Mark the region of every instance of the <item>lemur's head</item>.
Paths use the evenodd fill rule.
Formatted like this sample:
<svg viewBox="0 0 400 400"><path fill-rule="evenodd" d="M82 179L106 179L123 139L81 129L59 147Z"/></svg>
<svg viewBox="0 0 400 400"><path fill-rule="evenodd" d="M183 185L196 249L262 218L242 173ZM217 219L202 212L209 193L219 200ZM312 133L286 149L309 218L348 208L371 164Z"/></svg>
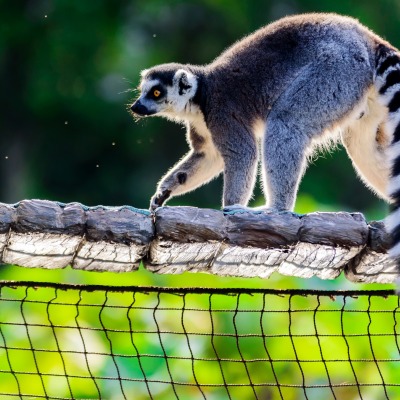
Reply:
<svg viewBox="0 0 400 400"><path fill-rule="evenodd" d="M130 108L135 115L140 116L147 116L161 114L172 118L182 116L184 113L191 112L191 99L195 96L198 84L197 77L182 65L178 64L164 64L142 71L141 75L142 79L140 85L141 95L133 104Z"/></svg>

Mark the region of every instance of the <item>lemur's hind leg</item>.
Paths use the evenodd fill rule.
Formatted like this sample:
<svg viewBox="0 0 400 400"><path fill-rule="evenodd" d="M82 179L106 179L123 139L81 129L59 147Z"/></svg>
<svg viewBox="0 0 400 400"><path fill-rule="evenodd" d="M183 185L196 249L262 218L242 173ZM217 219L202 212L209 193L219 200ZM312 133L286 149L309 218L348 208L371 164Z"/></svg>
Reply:
<svg viewBox="0 0 400 400"><path fill-rule="evenodd" d="M299 184L306 167L306 150L310 142L309 138L302 131L296 131L296 127L277 118L270 118L268 122L268 128L264 139L263 154L264 159L263 170L263 188L266 199L266 208L278 210L292 210L294 205Z"/></svg>
<svg viewBox="0 0 400 400"><path fill-rule="evenodd" d="M321 56L319 61L303 67L298 74L274 104L266 122L266 131L263 145L263 158L264 166L263 170L264 190L268 207L281 210L292 210L293 208L300 180L306 167L306 156L314 138L323 140L323 133L338 124L359 102L365 94L372 80L369 64L363 59L358 59L349 54L343 54L339 52L336 57L331 51L325 58Z"/></svg>

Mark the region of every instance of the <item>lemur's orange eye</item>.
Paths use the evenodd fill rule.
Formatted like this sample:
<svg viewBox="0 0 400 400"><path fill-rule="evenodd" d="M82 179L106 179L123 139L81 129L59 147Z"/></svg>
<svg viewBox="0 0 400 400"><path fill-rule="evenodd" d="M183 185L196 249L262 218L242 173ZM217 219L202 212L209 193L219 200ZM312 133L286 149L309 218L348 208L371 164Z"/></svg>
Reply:
<svg viewBox="0 0 400 400"><path fill-rule="evenodd" d="M154 98L155 96L156 98L160 96L161 92L160 91L156 89L156 90L153 91Z"/></svg>

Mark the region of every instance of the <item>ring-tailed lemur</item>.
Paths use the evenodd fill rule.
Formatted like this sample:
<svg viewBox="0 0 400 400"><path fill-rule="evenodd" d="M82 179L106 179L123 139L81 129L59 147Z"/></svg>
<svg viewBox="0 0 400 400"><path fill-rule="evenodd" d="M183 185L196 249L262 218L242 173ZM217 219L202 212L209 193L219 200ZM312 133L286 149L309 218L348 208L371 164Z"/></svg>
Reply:
<svg viewBox="0 0 400 400"><path fill-rule="evenodd" d="M394 209L387 221L387 227L393 238L392 256L400 258L400 54L398 50L352 18L331 14L307 14L285 18L264 27L230 47L208 65L165 64L142 71L141 95L130 108L138 116L159 115L186 123L190 151L159 182L156 194L152 197L150 207L153 211L169 198L192 190L209 181L222 172L224 176L223 206L227 208L247 205L254 186L260 145L262 150L263 180L267 209L292 210L300 180L306 167L307 155L319 144L332 137L331 132L338 132L357 171L366 185L380 196L393 204Z"/></svg>

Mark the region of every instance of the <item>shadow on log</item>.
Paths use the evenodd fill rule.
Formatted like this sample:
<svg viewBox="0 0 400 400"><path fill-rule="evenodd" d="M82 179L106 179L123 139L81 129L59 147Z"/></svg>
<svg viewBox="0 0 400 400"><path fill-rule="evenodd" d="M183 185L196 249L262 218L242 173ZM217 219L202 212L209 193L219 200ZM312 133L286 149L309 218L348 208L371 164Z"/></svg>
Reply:
<svg viewBox="0 0 400 400"><path fill-rule="evenodd" d="M276 213L257 212L225 214L221 211L188 207L162 207L154 214L128 206L116 207L87 207L77 203L64 204L45 200L25 200L15 205L0 204L0 248L1 262L28 267L63 268L70 264L72 268L99 271L125 272L134 271L142 260L148 270L159 273L206 272L223 276L257 277L268 278L274 271L287 275L307 278L317 276L323 279L334 279L343 271L348 279L359 282L393 282L397 276L395 263L388 259L386 252L389 246L389 239L382 222L367 223L361 213L315 213L300 215L288 212Z"/></svg>

